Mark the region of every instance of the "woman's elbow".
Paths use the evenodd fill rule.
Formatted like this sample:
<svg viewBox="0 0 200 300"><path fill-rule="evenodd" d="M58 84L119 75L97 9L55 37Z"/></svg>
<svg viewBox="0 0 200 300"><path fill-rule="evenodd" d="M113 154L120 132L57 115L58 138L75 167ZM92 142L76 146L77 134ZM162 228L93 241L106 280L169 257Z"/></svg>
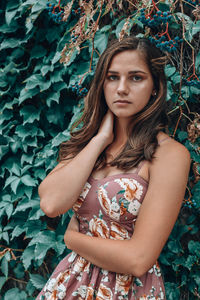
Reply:
<svg viewBox="0 0 200 300"><path fill-rule="evenodd" d="M57 211L56 207L55 207L51 205L50 205L49 201L47 201L43 198L41 198L40 203L40 207L41 209L48 217L53 218L57 217L60 214Z"/></svg>
<svg viewBox="0 0 200 300"><path fill-rule="evenodd" d="M131 273L133 276L138 278L143 276L149 269L148 269L141 265L137 265L139 266L135 266L132 270Z"/></svg>
<svg viewBox="0 0 200 300"><path fill-rule="evenodd" d="M53 218L58 216L57 210L55 206L55 205L51 204L55 202L54 200L52 203L50 196L51 195L46 195L44 191L41 186L42 185L41 183L38 189L38 193L40 198L40 207L41 209L48 217Z"/></svg>
<svg viewBox="0 0 200 300"><path fill-rule="evenodd" d="M152 265L148 264L145 260L141 258L137 258L133 263L131 267L131 271L130 271L133 276L136 277L141 277L145 274L151 269Z"/></svg>

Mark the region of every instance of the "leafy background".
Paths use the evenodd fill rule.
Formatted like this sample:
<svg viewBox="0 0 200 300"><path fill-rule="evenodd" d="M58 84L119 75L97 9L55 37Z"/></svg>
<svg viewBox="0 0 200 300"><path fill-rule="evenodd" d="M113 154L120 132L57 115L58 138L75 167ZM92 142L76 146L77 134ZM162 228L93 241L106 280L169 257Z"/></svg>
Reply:
<svg viewBox="0 0 200 300"><path fill-rule="evenodd" d="M166 74L168 78L168 102L170 123L169 134L187 147L191 154L192 164L186 194L180 214L173 231L160 257L168 300L187 299L200 299L200 244L199 240L200 182L199 134L200 130L199 102L200 38L200 8L196 0L158 1L92 1L69 1L1 0L0 5L0 89L0 151L1 155L0 176L1 193L0 212L0 299L34 299L59 261L68 253L63 241L63 235L71 216L70 211L64 215L53 219L48 218L40 209L37 188L40 182L55 165L60 142L68 139L70 126L81 115L82 100L89 86L99 55L105 48L110 37L121 38L129 33L148 37L171 56L166 67Z"/></svg>

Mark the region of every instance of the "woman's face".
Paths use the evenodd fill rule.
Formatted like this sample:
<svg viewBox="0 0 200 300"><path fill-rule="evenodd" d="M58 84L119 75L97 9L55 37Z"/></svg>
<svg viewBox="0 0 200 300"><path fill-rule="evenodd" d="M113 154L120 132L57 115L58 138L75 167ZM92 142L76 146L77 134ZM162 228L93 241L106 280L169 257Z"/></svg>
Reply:
<svg viewBox="0 0 200 300"><path fill-rule="evenodd" d="M127 50L122 52L115 55L112 60L105 79L103 87L105 99L107 104L109 108L114 114L117 118L130 118L143 109L147 104L151 96L155 93L153 79L150 71L141 53L137 50Z"/></svg>

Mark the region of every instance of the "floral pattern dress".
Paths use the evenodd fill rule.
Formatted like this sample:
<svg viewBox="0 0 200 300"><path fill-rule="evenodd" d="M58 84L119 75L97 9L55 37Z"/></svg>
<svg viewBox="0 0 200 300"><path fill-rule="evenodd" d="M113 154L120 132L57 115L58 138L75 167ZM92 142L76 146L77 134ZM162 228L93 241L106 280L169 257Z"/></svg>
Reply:
<svg viewBox="0 0 200 300"><path fill-rule="evenodd" d="M74 252L70 252L58 265L50 278L36 299L39 300L51 300L55 299L80 300L121 300L125 299L136 300L162 300L166 299L163 282L160 269L157 261L148 272L139 278L133 276L128 274L120 274L99 268ZM87 182L79 198L73 207L73 209L80 223L80 232L90 236L100 237L107 239L121 240L130 239L134 231L134 227L140 208L148 187L148 183L143 178L138 175L139 169L134 173L126 173L110 176L100 180L90 177Z"/></svg>

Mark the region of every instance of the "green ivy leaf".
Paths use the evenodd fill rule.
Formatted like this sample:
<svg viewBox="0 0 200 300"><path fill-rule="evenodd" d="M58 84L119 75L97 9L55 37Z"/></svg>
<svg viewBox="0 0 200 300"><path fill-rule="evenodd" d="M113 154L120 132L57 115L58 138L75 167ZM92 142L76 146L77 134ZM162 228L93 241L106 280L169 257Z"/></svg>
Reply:
<svg viewBox="0 0 200 300"><path fill-rule="evenodd" d="M67 133L66 131L62 133L60 133L53 138L52 141L52 146L55 147L59 146L62 142L66 141L70 138L70 134L67 130Z"/></svg>
<svg viewBox="0 0 200 300"><path fill-rule="evenodd" d="M16 180L20 178L16 176L11 176L7 178L5 184L4 189L6 187Z"/></svg>
<svg viewBox="0 0 200 300"><path fill-rule="evenodd" d="M36 180L29 175L28 174L21 177L21 182L27 186L36 186L37 184L37 180Z"/></svg>
<svg viewBox="0 0 200 300"><path fill-rule="evenodd" d="M178 137L181 142L188 138L188 136L187 132L183 131L181 131L178 133Z"/></svg>
<svg viewBox="0 0 200 300"><path fill-rule="evenodd" d="M3 231L5 232L2 232L2 239L4 239L9 245L9 236L7 231ZM5 255L6 258L8 253L8 251ZM9 260L9 259L8 258L8 260Z"/></svg>
<svg viewBox="0 0 200 300"><path fill-rule="evenodd" d="M35 287L38 289L42 289L44 286L46 282L46 281L41 275L37 274L30 274L30 280L34 286Z"/></svg>
<svg viewBox="0 0 200 300"><path fill-rule="evenodd" d="M197 261L197 257L193 255L189 255L186 260L185 264L185 268L186 266L190 271L192 267Z"/></svg>
<svg viewBox="0 0 200 300"><path fill-rule="evenodd" d="M17 151L22 148L22 142L20 138L16 135L13 135L12 140L12 142L10 142L10 146L11 150L15 155Z"/></svg>
<svg viewBox="0 0 200 300"><path fill-rule="evenodd" d="M26 19L25 28L26 26L26 33L29 34L34 27L34 22L33 18L30 18L30 17Z"/></svg>
<svg viewBox="0 0 200 300"><path fill-rule="evenodd" d="M15 214L20 211L26 211L26 210L31 208L35 205L36 201L34 200L30 200L26 198L20 201L19 202L14 212L14 214Z"/></svg>
<svg viewBox="0 0 200 300"><path fill-rule="evenodd" d="M41 70L42 76L45 76L50 70L52 72L53 71L53 67L50 65L46 65L42 67Z"/></svg>
<svg viewBox="0 0 200 300"><path fill-rule="evenodd" d="M61 234L59 229L57 236L57 238L55 239L57 239L55 244L54 249L56 252L58 256L62 255L63 253L67 248L64 242L64 234Z"/></svg>
<svg viewBox="0 0 200 300"><path fill-rule="evenodd" d="M22 226L17 225L12 232L11 239L11 240L16 237L17 237L23 233L24 231L25 233L26 228L24 227L20 227Z"/></svg>
<svg viewBox="0 0 200 300"><path fill-rule="evenodd" d="M58 92L54 92L50 93L48 97L46 99L47 102L46 102L49 108L51 105L52 101L58 103L59 103L60 94L59 90Z"/></svg>
<svg viewBox="0 0 200 300"><path fill-rule="evenodd" d="M42 168L36 168L38 169L34 170L34 177L36 178L40 178L38 179L43 180L46 176L47 175L45 170Z"/></svg>
<svg viewBox="0 0 200 300"><path fill-rule="evenodd" d="M33 187L29 186L26 186L24 189L24 194L28 197L29 201L32 197L33 191Z"/></svg>
<svg viewBox="0 0 200 300"><path fill-rule="evenodd" d="M5 255L2 259L1 264L1 270L3 274L4 274L7 279L8 277L8 262L6 258L5 259Z"/></svg>
<svg viewBox="0 0 200 300"><path fill-rule="evenodd" d="M42 11L42 10L46 8L46 1L42 0L39 2L34 2L34 5L32 7L32 13L38 12L37 13Z"/></svg>
<svg viewBox="0 0 200 300"><path fill-rule="evenodd" d="M200 52L199 50L196 56L195 62L195 66L198 71L200 64Z"/></svg>
<svg viewBox="0 0 200 300"><path fill-rule="evenodd" d="M7 280L7 278L3 276L0 276L0 292L3 286Z"/></svg>
<svg viewBox="0 0 200 300"><path fill-rule="evenodd" d="M180 83L180 78L181 80L180 74L176 72L176 73L171 76L172 83L175 85L176 84Z"/></svg>
<svg viewBox="0 0 200 300"><path fill-rule="evenodd" d="M180 290L178 286L178 284L169 282L165 282L166 294L166 298L167 300L171 300L180 299Z"/></svg>
<svg viewBox="0 0 200 300"><path fill-rule="evenodd" d="M190 242L189 240L188 247L188 248L191 254L198 255L196 256L200 257L200 242L191 240Z"/></svg>
<svg viewBox="0 0 200 300"><path fill-rule="evenodd" d="M15 132L21 139L22 137L22 141L24 141L27 137L31 137L31 141L34 141L33 137L40 136L44 136L44 132L40 129L35 126L34 126L30 124L27 124L23 125L18 125L15 130ZM32 144L35 145L35 144L36 143Z"/></svg>
<svg viewBox="0 0 200 300"><path fill-rule="evenodd" d="M19 43L19 40L12 38L8 39L7 39L2 42L1 41L0 50L6 49L13 48L14 48L19 45L20 41Z"/></svg>
<svg viewBox="0 0 200 300"><path fill-rule="evenodd" d="M200 291L200 277L198 273L196 276L196 273L193 277L197 285L198 291L199 293Z"/></svg>
<svg viewBox="0 0 200 300"><path fill-rule="evenodd" d="M51 249L53 245L48 243L44 244L46 243L40 244L42 243L38 243L35 248L35 250L34 254L36 259L38 260L42 259L40 260L44 260L46 254L49 249Z"/></svg>
<svg viewBox="0 0 200 300"><path fill-rule="evenodd" d="M12 191L16 194L17 187L19 186L20 182L20 178L16 176L11 176L6 180L4 188L8 186L9 184L11 187Z"/></svg>
<svg viewBox="0 0 200 300"><path fill-rule="evenodd" d="M14 300L12 299L19 300L27 300L27 294L23 291L19 292L21 291L17 288L12 288L14 289L8 289L10 290L6 292L4 298L6 300Z"/></svg>
<svg viewBox="0 0 200 300"><path fill-rule="evenodd" d="M42 75L38 74L33 74L35 75L32 75L26 79L23 83L26 83L26 87L25 85L26 90L33 89L38 86L40 86L40 84L43 80L43 79Z"/></svg>
<svg viewBox="0 0 200 300"><path fill-rule="evenodd" d="M43 230L45 230L47 226L45 222L41 222L39 219L35 220L31 220L29 218L25 225L26 229L26 236L29 238L35 237L37 235Z"/></svg>
<svg viewBox="0 0 200 300"><path fill-rule="evenodd" d="M19 2L17 1L9 1L11 2L7 2L6 9L9 10L7 11L12 10L19 7Z"/></svg>
<svg viewBox="0 0 200 300"><path fill-rule="evenodd" d="M45 215L44 212L40 209L39 202L36 207L32 207L34 208L30 211L28 218L29 216L29 220L38 220L40 217Z"/></svg>
<svg viewBox="0 0 200 300"><path fill-rule="evenodd" d="M20 115L23 116L24 121L23 124L25 125L27 123L32 123L36 120L39 121L40 117L41 109L39 109L35 107L32 105L27 105L23 107L20 111Z"/></svg>
<svg viewBox="0 0 200 300"><path fill-rule="evenodd" d="M37 59L45 56L47 52L47 50L43 47L40 45L38 47L38 45L34 47L31 51L31 58L37 58Z"/></svg>
<svg viewBox="0 0 200 300"><path fill-rule="evenodd" d="M198 21L197 22L193 24L192 31L192 35L193 37L196 33L200 32L200 20Z"/></svg>
<svg viewBox="0 0 200 300"><path fill-rule="evenodd" d="M168 64L169 65L166 65L165 69L165 73L167 77L170 77L175 74L176 70L177 69L173 66Z"/></svg>
<svg viewBox="0 0 200 300"><path fill-rule="evenodd" d="M10 11L6 10L5 17L6 22L9 27L11 23L16 15L18 10L16 9L17 10L12 10Z"/></svg>
<svg viewBox="0 0 200 300"><path fill-rule="evenodd" d="M14 275L15 273L16 278L21 279L23 279L25 276L24 268L22 264L23 263L17 263L15 268L13 269Z"/></svg>
<svg viewBox="0 0 200 300"><path fill-rule="evenodd" d="M52 66L53 65L59 61L61 57L61 53L59 51L57 52L56 52L55 56L53 58L51 64L52 62Z"/></svg>
<svg viewBox="0 0 200 300"><path fill-rule="evenodd" d="M96 33L95 36L94 42L94 46L100 53L100 54L106 49L108 41L108 35L107 33L103 33L100 31Z"/></svg>
<svg viewBox="0 0 200 300"><path fill-rule="evenodd" d="M53 245L55 242L55 232L44 230L46 231L41 231L36 235L38 236L34 236L32 240L30 241L29 246L36 245L34 244L42 243L40 244L44 243L45 240L47 244L49 244Z"/></svg>
<svg viewBox="0 0 200 300"><path fill-rule="evenodd" d="M30 99L37 94L39 94L39 88L38 87L31 89L23 88L21 91L18 99L19 103L20 104L26 100L26 99Z"/></svg>
<svg viewBox="0 0 200 300"><path fill-rule="evenodd" d="M200 89L194 86L190 86L189 89L191 93L192 94L199 95L199 93Z"/></svg>
<svg viewBox="0 0 200 300"><path fill-rule="evenodd" d="M27 247L24 251L21 257L22 259L23 264L26 271L28 269L31 263L31 262L34 258L34 250L35 246L31 246L33 247Z"/></svg>
<svg viewBox="0 0 200 300"><path fill-rule="evenodd" d="M13 211L13 204L10 204L6 206L5 209L8 219L10 219L11 216Z"/></svg>
<svg viewBox="0 0 200 300"><path fill-rule="evenodd" d="M15 177L17 178L13 181L12 180L11 187L11 188L15 195L17 190L17 189L20 183L20 178Z"/></svg>
<svg viewBox="0 0 200 300"><path fill-rule="evenodd" d="M13 165L10 171L11 171L11 175L13 173L18 176L22 175L21 174L20 166L16 163L13 163Z"/></svg>
<svg viewBox="0 0 200 300"><path fill-rule="evenodd" d="M22 164L27 163L32 164L34 159L34 155L32 153L24 154L26 153L22 154L21 161L21 165L24 165Z"/></svg>

